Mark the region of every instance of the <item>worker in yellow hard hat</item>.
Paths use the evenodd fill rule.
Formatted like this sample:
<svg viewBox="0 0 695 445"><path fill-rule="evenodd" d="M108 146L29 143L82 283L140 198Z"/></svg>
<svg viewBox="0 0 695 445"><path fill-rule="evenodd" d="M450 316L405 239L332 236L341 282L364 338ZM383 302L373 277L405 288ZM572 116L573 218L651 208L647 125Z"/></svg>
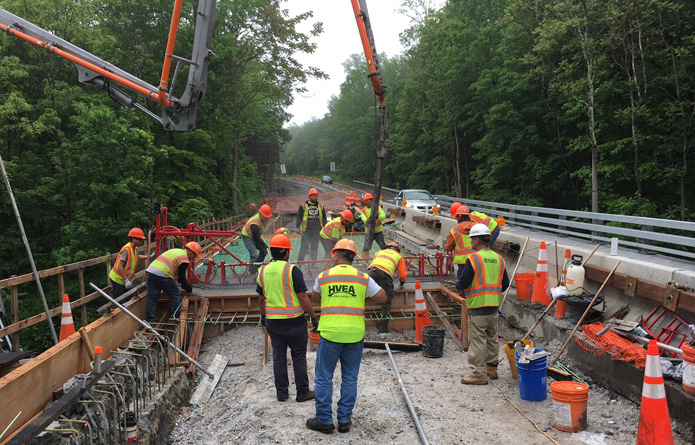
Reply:
<svg viewBox="0 0 695 445"><path fill-rule="evenodd" d="M321 230L327 222L327 216L323 205L318 202L319 194L317 188L311 188L308 193L308 200L300 205L297 213L296 226L301 232L301 243L297 261L303 261L309 251L311 260L315 261L317 258Z"/></svg>
<svg viewBox="0 0 695 445"><path fill-rule="evenodd" d="M148 323L152 324L156 322L156 311L161 291L169 297L173 318L177 318L180 310L181 298L178 282L186 292L192 292L192 287L186 276L189 268L196 258L200 257L202 249L199 243L193 241L186 244L184 249L176 248L165 251L147 268L146 286L147 290L147 306L146 319Z"/></svg>
<svg viewBox="0 0 695 445"><path fill-rule="evenodd" d="M242 239L246 248L249 253L249 262L251 265L249 268L249 276L253 278L256 275L259 265L253 263L262 263L267 255L267 246L262 236L269 221L272 216L272 211L270 205L263 204L255 215L247 220L247 222L242 230Z"/></svg>
<svg viewBox="0 0 695 445"><path fill-rule="evenodd" d="M137 271L139 260L147 260L147 255L138 255L138 249L143 245L146 238L142 229L135 227L130 230L128 234L130 241L121 248L117 259L109 274L109 278L112 288L112 295L115 300L133 287L132 281Z"/></svg>
<svg viewBox="0 0 695 445"><path fill-rule="evenodd" d="M386 214L381 206L378 206L378 210L374 234L374 240L379 246L381 250L386 249L386 244L383 231L383 222L386 218ZM368 222L371 212L371 208L373 201L373 195L369 193L366 193L362 201L363 205L361 209L362 213L360 216L365 225L365 231L368 231Z"/></svg>
<svg viewBox="0 0 695 445"><path fill-rule="evenodd" d="M321 230L320 234L322 246L324 247L324 258L330 258L331 256L330 252L337 241L341 239L345 233L345 229L353 220L354 215L350 210L346 209L341 212L339 216L328 222Z"/></svg>

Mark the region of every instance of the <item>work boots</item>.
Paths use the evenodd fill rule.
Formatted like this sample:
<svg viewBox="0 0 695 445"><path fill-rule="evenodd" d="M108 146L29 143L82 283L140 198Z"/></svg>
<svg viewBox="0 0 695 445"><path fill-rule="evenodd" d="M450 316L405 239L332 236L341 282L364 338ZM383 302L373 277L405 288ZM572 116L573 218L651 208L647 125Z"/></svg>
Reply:
<svg viewBox="0 0 695 445"><path fill-rule="evenodd" d="M387 333L389 332L388 325L388 319L386 318L379 320L378 331L380 333Z"/></svg>
<svg viewBox="0 0 695 445"><path fill-rule="evenodd" d="M302 394L298 394L296 397L296 401L299 402L304 402L309 400L313 400L315 397L315 392L313 391L309 391L307 392Z"/></svg>
<svg viewBox="0 0 695 445"><path fill-rule="evenodd" d="M498 378L497 365L493 365L487 364L487 376L492 380L497 380Z"/></svg>
<svg viewBox="0 0 695 445"><path fill-rule="evenodd" d="M316 431L328 434L332 432L335 428L335 424L324 424L319 421L315 416L314 418L308 419L306 423L307 428Z"/></svg>
<svg viewBox="0 0 695 445"><path fill-rule="evenodd" d="M465 377L461 379L461 383L465 384L474 385L485 385L489 384L487 378L472 376L473 375L466 377Z"/></svg>

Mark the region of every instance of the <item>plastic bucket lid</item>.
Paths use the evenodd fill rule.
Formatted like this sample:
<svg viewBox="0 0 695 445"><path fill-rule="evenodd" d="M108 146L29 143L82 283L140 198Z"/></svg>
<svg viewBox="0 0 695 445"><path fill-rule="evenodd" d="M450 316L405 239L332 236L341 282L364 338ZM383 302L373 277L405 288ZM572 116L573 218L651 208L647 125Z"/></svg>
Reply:
<svg viewBox="0 0 695 445"><path fill-rule="evenodd" d="M588 400L588 396L590 387L584 383L571 381L559 381L553 383L550 385L553 397L557 396L567 395L573 401L579 401Z"/></svg>

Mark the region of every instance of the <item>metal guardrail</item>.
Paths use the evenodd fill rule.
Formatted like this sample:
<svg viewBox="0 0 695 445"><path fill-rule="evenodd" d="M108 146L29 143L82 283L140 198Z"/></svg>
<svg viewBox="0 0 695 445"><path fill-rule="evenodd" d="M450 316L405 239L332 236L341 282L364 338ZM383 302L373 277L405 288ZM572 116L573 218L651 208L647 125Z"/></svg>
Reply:
<svg viewBox="0 0 695 445"><path fill-rule="evenodd" d="M618 238L620 245L638 249L642 253L661 253L671 256L695 259L695 222L612 214L577 211L508 204L468 199L462 199L441 195L434 195L436 201L446 209L455 202L465 203L472 210L483 212L493 217L503 216L509 225L553 233L561 237L566 236L586 239L591 242L611 243L613 238ZM393 189L381 188L392 192ZM374 184L360 183L369 186Z"/></svg>
<svg viewBox="0 0 695 445"><path fill-rule="evenodd" d="M400 190L398 190L382 186L381 190L390 192L397 195ZM352 182L362 185L365 185L373 188L374 184L353 180Z"/></svg>

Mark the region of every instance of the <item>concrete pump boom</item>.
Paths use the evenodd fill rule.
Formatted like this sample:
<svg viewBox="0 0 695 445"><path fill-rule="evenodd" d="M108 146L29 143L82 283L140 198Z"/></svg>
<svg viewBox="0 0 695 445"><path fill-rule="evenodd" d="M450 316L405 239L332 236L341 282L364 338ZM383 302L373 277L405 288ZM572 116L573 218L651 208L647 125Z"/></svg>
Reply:
<svg viewBox="0 0 695 445"><path fill-rule="evenodd" d="M182 0L175 0L173 13L159 87L154 86L82 49L27 21L11 13L0 7L0 30L64 58L76 65L79 81L92 84L106 91L115 101L128 108L134 107L161 123L166 130L185 131L195 130L197 109L205 96L209 59L214 55L210 48L216 4L216 0L200 0L198 6L194 41L192 55L190 60L173 55L182 4ZM121 85L156 102L161 106L162 117L157 116L123 91L113 86L112 82ZM184 64L190 65L187 84L181 97L177 98L172 95L179 71ZM171 88L168 88L172 58L178 62L171 82Z"/></svg>

